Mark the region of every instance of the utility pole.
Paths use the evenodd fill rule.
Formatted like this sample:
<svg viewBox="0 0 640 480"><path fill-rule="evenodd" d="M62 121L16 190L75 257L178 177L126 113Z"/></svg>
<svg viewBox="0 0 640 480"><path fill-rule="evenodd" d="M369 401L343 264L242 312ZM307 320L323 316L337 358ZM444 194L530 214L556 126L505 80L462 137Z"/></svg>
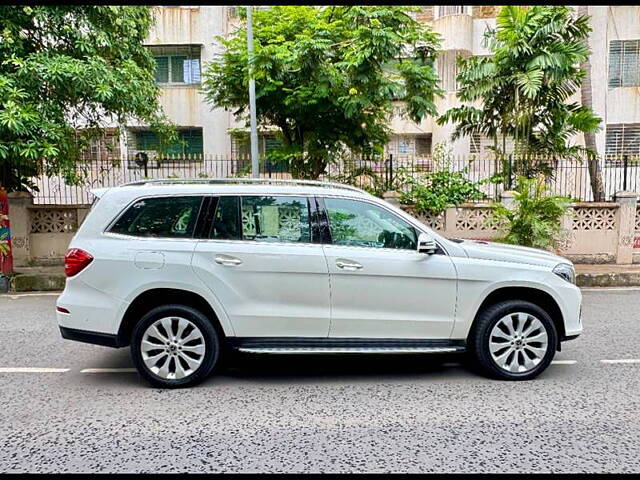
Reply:
<svg viewBox="0 0 640 480"><path fill-rule="evenodd" d="M257 131L256 110L255 87L255 82L253 74L253 68L254 64L253 57L253 40L252 17L252 6L246 6L247 16L247 38L248 50L249 72L249 98L250 120L250 126L251 130L250 135L252 174L252 178L259 178L258 140Z"/></svg>

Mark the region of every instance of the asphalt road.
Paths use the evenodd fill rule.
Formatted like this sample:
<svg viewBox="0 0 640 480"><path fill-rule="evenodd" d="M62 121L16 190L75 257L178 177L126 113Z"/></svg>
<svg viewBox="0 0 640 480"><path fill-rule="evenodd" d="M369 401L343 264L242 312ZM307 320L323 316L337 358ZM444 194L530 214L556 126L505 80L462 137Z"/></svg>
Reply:
<svg viewBox="0 0 640 480"><path fill-rule="evenodd" d="M585 291L583 313L585 332L579 339L566 343L551 367L536 380L528 382L500 382L478 377L451 356L273 357L240 355L220 373L194 389L169 391L150 388L131 369L128 349L117 350L61 340L54 315L55 296L0 296L0 472L518 472L640 472L640 290L635 290ZM37 369L20 373L17 368Z"/></svg>

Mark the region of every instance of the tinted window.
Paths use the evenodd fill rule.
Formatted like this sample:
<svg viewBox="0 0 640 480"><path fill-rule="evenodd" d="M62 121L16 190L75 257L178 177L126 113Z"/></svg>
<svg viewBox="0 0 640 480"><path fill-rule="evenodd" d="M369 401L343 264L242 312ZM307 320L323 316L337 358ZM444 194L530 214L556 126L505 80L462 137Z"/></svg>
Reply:
<svg viewBox="0 0 640 480"><path fill-rule="evenodd" d="M284 196L280 197L272 196L242 197L242 233L245 240L304 243L311 243L310 233L309 212L307 198Z"/></svg>
<svg viewBox="0 0 640 480"><path fill-rule="evenodd" d="M231 196L222 196L217 199L217 203L214 214L209 238L214 239L219 239L236 240L241 238L239 226L239 197Z"/></svg>
<svg viewBox="0 0 640 480"><path fill-rule="evenodd" d="M150 198L137 201L117 220L110 230L111 232L129 235L148 237L168 237L187 238L192 236L203 197L190 196L188 197L174 197Z"/></svg>
<svg viewBox="0 0 640 480"><path fill-rule="evenodd" d="M417 234L415 228L396 215L382 208L369 203L343 199L325 198L324 200L329 219L332 243L338 245L416 250L417 245Z"/></svg>

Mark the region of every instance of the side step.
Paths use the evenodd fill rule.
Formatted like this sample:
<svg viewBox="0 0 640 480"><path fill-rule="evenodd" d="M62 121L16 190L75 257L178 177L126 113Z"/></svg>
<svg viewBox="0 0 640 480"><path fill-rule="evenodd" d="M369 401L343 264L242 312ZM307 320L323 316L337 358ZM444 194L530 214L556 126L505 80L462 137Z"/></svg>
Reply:
<svg viewBox="0 0 640 480"><path fill-rule="evenodd" d="M358 347L300 347L296 348L276 347L239 347L237 351L248 353L271 354L400 354L423 353L446 353L461 352L466 349L459 347Z"/></svg>
<svg viewBox="0 0 640 480"><path fill-rule="evenodd" d="M373 339L351 338L331 338L265 337L261 338L257 337L247 338L236 337L229 339L233 348L238 351L247 353L268 354L400 354L431 353L452 353L465 351L465 340L431 340L409 339Z"/></svg>

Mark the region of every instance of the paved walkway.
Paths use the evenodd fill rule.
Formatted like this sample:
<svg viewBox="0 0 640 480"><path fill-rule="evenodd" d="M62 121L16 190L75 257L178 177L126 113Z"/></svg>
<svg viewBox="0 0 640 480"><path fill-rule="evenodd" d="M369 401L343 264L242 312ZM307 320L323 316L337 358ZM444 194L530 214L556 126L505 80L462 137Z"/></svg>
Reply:
<svg viewBox="0 0 640 480"><path fill-rule="evenodd" d="M600 264L596 265L586 264L575 264L577 274L601 274L616 273L616 274L623 273L636 273L640 274L640 264L625 265L607 264Z"/></svg>

